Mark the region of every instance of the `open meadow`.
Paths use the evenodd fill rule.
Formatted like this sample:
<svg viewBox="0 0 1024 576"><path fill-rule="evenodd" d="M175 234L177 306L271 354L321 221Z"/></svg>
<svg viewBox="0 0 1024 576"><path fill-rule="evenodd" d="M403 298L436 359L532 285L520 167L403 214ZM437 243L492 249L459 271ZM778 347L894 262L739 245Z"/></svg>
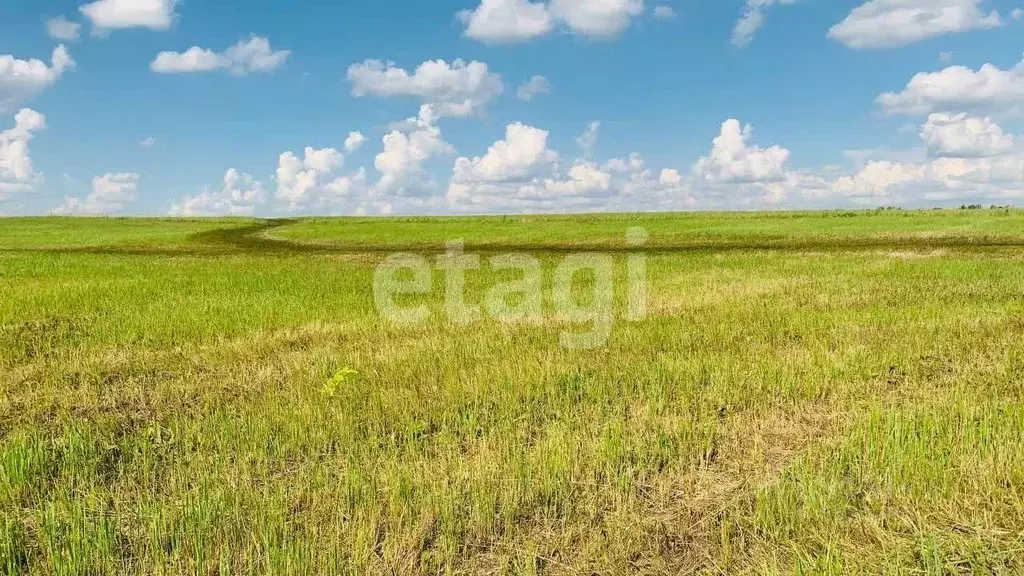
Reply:
<svg viewBox="0 0 1024 576"><path fill-rule="evenodd" d="M0 220L0 574L153 574L1020 574L1024 563L1024 210L976 210L661 214L483 218L137 219L16 218ZM468 301L480 302L491 287L514 276L487 266L492 255L523 252L540 260L545 275L542 318L512 323L485 317L466 325L445 319L443 273L435 271L431 294L404 297L433 311L426 323L400 326L381 317L373 293L375 269L395 251L435 259L455 239L484 264L465 276ZM561 346L559 335L574 323L551 310L550 278L560 261L580 251L611 255L616 288L625 286L628 254L646 256L646 317L625 319L625 294L617 289L608 341L587 350ZM630 227L647 231L643 247L626 246ZM588 277L580 277L577 294L586 298Z"/></svg>

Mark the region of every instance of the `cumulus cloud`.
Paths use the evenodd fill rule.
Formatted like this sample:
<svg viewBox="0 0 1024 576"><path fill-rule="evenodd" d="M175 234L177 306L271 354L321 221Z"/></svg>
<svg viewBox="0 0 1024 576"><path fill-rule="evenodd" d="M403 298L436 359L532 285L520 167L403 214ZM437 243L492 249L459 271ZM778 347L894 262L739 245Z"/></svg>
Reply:
<svg viewBox="0 0 1024 576"><path fill-rule="evenodd" d="M614 158L606 163L605 168L618 175L621 179L612 181L612 190L619 190L621 195L630 201L637 201L642 205L652 207L675 208L693 205L692 186L680 171L674 168L664 168L659 171L652 170L647 167L646 162L639 153L632 152L627 159Z"/></svg>
<svg viewBox="0 0 1024 576"><path fill-rule="evenodd" d="M643 13L644 7L643 0L550 0L549 9L555 18L565 23L572 33L594 38L604 39L615 37L624 31L630 25L631 19Z"/></svg>
<svg viewBox="0 0 1024 576"><path fill-rule="evenodd" d="M617 158L613 158L606 163L606 168L614 172L633 172L643 170L646 165L640 153L632 152L627 159Z"/></svg>
<svg viewBox="0 0 1024 576"><path fill-rule="evenodd" d="M345 152L350 153L354 152L360 148L366 140L366 137L360 132L354 131L349 133L344 143Z"/></svg>
<svg viewBox="0 0 1024 576"><path fill-rule="evenodd" d="M12 193L31 189L42 180L42 176L35 171L28 145L35 133L46 128L45 116L33 110L26 108L14 115L14 127L0 132L0 199L4 199Z"/></svg>
<svg viewBox="0 0 1024 576"><path fill-rule="evenodd" d="M519 123L507 125L504 139L497 141L489 147L486 154L474 158L460 157L455 161L447 194L448 203L455 205L463 204L470 205L499 204L516 197L536 195L535 186L543 186L544 178L553 174L559 155L547 147L548 131Z"/></svg>
<svg viewBox="0 0 1024 576"><path fill-rule="evenodd" d="M164 51L159 53L150 66L152 71L165 74L206 72L225 70L237 75L244 75L254 72L268 73L275 70L283 65L291 53L289 50L273 50L268 39L253 35L247 40L241 40L235 45L220 53L195 45L183 52Z"/></svg>
<svg viewBox="0 0 1024 576"><path fill-rule="evenodd" d="M481 0L481 4L474 10L463 10L456 15L466 26L465 35L470 38L490 43L504 43L521 42L545 35L552 31L555 23L545 4L530 2L526 0Z"/></svg>
<svg viewBox="0 0 1024 576"><path fill-rule="evenodd" d="M151 148L156 145L157 141L154 137L146 137L139 142L139 146L145 148Z"/></svg>
<svg viewBox="0 0 1024 576"><path fill-rule="evenodd" d="M472 10L464 10L458 13L458 17L466 27L466 37L483 42L498 43L524 42L550 33L555 28L555 19L548 10L547 5L539 2L529 2L525 0L481 0L479 6Z"/></svg>
<svg viewBox="0 0 1024 576"><path fill-rule="evenodd" d="M306 147L301 158L289 150L280 154L276 173L277 191L275 197L288 203L290 209L297 209L307 202L315 195L322 191L329 179L343 163L343 155L334 148L315 149L311 147Z"/></svg>
<svg viewBox="0 0 1024 576"><path fill-rule="evenodd" d="M38 59L20 60L11 55L0 55L0 113L11 112L20 105L28 101L59 80L66 71L74 69L75 63L71 58L64 46L60 44L52 53L50 66Z"/></svg>
<svg viewBox="0 0 1024 576"><path fill-rule="evenodd" d="M92 190L84 200L76 197L67 198L63 204L54 211L55 213L72 214L109 214L121 211L125 205L136 199L139 174L135 173L108 173L101 176L94 177L92 181Z"/></svg>
<svg viewBox="0 0 1024 576"><path fill-rule="evenodd" d="M550 33L560 24L565 26L571 33L599 39L605 39L617 36L627 28L633 18L639 16L644 10L643 0L551 0L547 3L533 2L526 0L482 0L476 9L460 11L457 16L466 27L465 36L488 43L510 43L527 41Z"/></svg>
<svg viewBox="0 0 1024 576"><path fill-rule="evenodd" d="M882 197L884 202L888 197L890 188L909 183L924 181L925 171L923 166L882 160L870 162L855 174L848 176L842 176L833 183L832 190L840 195L864 198Z"/></svg>
<svg viewBox="0 0 1024 576"><path fill-rule="evenodd" d="M420 117L408 119L402 127L396 127L382 138L383 150L376 156L374 164L381 177L374 187L374 193L382 195L415 196L431 192L436 185L423 170L423 164L432 157L453 152L453 148L443 139L440 129L432 123L432 118L421 111Z"/></svg>
<svg viewBox="0 0 1024 576"><path fill-rule="evenodd" d="M80 35L81 24L70 21L63 16L47 19L46 24L47 32L50 37L57 40L70 41L74 41L78 39Z"/></svg>
<svg viewBox="0 0 1024 576"><path fill-rule="evenodd" d="M444 197L431 194L436 185L423 168L424 160L450 150L437 129L422 117L409 119L385 138L385 152L378 156L379 183L354 198L364 198L357 210L412 212L521 213L611 210L639 210L792 207L960 204L966 202L1001 202L1024 197L1024 151L1019 147L1020 139L1004 131L989 117L947 112L932 114L920 129L923 147L866 155L848 169L831 166L812 171L788 168L790 152L779 144L765 148L754 143L752 128L732 119L724 122L708 153L686 170L670 167L650 168L639 153L600 162L583 154L570 159L549 147L550 134L542 129L516 122L506 126L504 135L478 156L460 156L454 162Z"/></svg>
<svg viewBox="0 0 1024 576"><path fill-rule="evenodd" d="M461 157L455 161L452 178L456 182L505 182L526 180L539 175L547 173L558 159L558 154L547 148L548 132L540 129L517 122L507 126L504 139L492 144L485 155L473 158Z"/></svg>
<svg viewBox="0 0 1024 576"><path fill-rule="evenodd" d="M794 4L798 0L747 0L740 18L734 27L731 42L735 47L744 47L750 44L758 31L763 27L765 19L764 12L767 8L777 4L782 5Z"/></svg>
<svg viewBox="0 0 1024 576"><path fill-rule="evenodd" d="M935 113L930 115L921 129L920 136L927 146L929 153L934 156L957 157L981 157L1005 154L1015 149L1016 145L1015 138L1007 133L989 117L971 117L966 114Z"/></svg>
<svg viewBox="0 0 1024 576"><path fill-rule="evenodd" d="M80 11L91 23L95 32L102 34L115 29L140 28L146 28L154 30L166 30L170 28L175 18L174 10L179 0L98 0L79 7Z"/></svg>
<svg viewBox="0 0 1024 576"><path fill-rule="evenodd" d="M1020 137L1009 134L987 117L974 117L964 114L934 113L921 128L920 135L926 146L927 156L902 151L888 152L889 158L869 159L859 170L847 175L840 175L830 182L827 192L835 198L847 198L857 203L878 204L908 203L912 205L954 204L961 202L1003 202L1008 200L1024 198L1024 152L1020 147Z"/></svg>
<svg viewBox="0 0 1024 576"><path fill-rule="evenodd" d="M1006 133L989 118L958 114L933 114L920 130L925 147L912 151L893 151L884 157L864 158L852 171L830 166L816 171L789 169L790 152L781 146L761 147L753 143L753 129L735 120L725 121L709 152L686 171L671 166L652 170L638 153L601 162L583 156L563 161L564 156L549 147L548 131L519 123L507 125L504 136L477 157L461 156L455 160L444 196L433 195L436 186L423 164L430 158L451 151L437 128L422 117L408 119L384 138L384 149L374 162L382 177L369 187L363 172L332 187L350 192L332 206L346 206L346 213L387 212L418 213L450 210L471 213L720 208L745 208L900 204L911 205L988 201L997 202L1024 196L1024 157L1016 137ZM333 153L319 151L302 159L286 157L283 166L293 165L295 190L321 190L335 177L322 175L335 171L341 163ZM316 198L329 193L304 193L303 197ZM300 207L320 205L302 200Z"/></svg>
<svg viewBox="0 0 1024 576"><path fill-rule="evenodd" d="M149 66L152 71L160 73L174 73L207 72L229 67L227 59L222 55L214 51L196 46L192 47L183 52L164 51L159 53Z"/></svg>
<svg viewBox="0 0 1024 576"><path fill-rule="evenodd" d="M915 74L901 92L885 92L875 100L887 114L924 115L932 112L951 111L1006 113L1019 112L1024 99L1024 59L1011 69L1003 70L992 64L985 64L976 71L964 66L950 66L939 72Z"/></svg>
<svg viewBox="0 0 1024 576"><path fill-rule="evenodd" d="M698 160L688 172L672 167L650 169L641 155L635 152L624 158L612 158L602 163L584 156L563 164L558 153L547 147L547 131L515 123L507 127L505 138L494 143L485 155L471 159L463 156L456 160L446 196L449 209L473 213L617 210L651 210L782 206L834 199L849 203L854 196L842 195L835 186L836 175L787 169L789 151L779 146L762 148L752 144L752 129L735 120L728 120L723 125L710 154Z"/></svg>
<svg viewBox="0 0 1024 576"><path fill-rule="evenodd" d="M516 94L519 99L525 101L532 101L537 95L550 93L552 86L549 80L545 77L541 75L534 75L519 87Z"/></svg>
<svg viewBox="0 0 1024 576"><path fill-rule="evenodd" d="M660 172L659 179L662 184L671 186L678 185L682 182L682 176L676 169L664 169Z"/></svg>
<svg viewBox="0 0 1024 576"><path fill-rule="evenodd" d="M738 120L730 119L723 123L720 133L714 140L711 154L700 158L694 166L694 173L703 180L728 183L748 183L777 181L783 179L786 165L790 156L790 151L777 145L766 149L750 144L754 129L750 125L742 126Z"/></svg>
<svg viewBox="0 0 1024 576"><path fill-rule="evenodd" d="M184 216L239 215L250 215L259 207L266 203L268 196L261 182L248 175L231 168L226 171L220 188L214 189L206 188L199 194L185 197L173 204L169 213L173 215Z"/></svg>
<svg viewBox="0 0 1024 576"><path fill-rule="evenodd" d="M970 158L941 157L918 163L886 161L872 161L855 174L838 178L831 188L839 195L852 197L861 202L931 204L958 201L1002 201L1015 198L1024 198L1024 155L1015 154L996 157Z"/></svg>
<svg viewBox="0 0 1024 576"><path fill-rule="evenodd" d="M666 168L660 176L647 169L641 155L634 153L627 159L612 159L602 165L591 159L578 158L562 168L559 154L547 147L548 131L514 122L507 126L504 138L491 145L485 155L473 158L461 157L455 161L446 197L448 208L466 212L488 212L519 211L530 212L575 210L584 211L610 209L639 209L678 206L689 202L687 185L677 171Z"/></svg>
<svg viewBox="0 0 1024 576"><path fill-rule="evenodd" d="M1000 26L1002 22L997 11L984 12L981 7L985 0L871 0L852 11L844 20L831 28L828 35L846 46L857 49L893 47L912 43L941 35Z"/></svg>
<svg viewBox="0 0 1024 576"><path fill-rule="evenodd" d="M549 193L561 196L572 195L582 195L607 192L611 189L612 179L611 173L604 170L592 162L584 160L577 160L570 168L565 179L548 178L544 179L544 190Z"/></svg>
<svg viewBox="0 0 1024 576"><path fill-rule="evenodd" d="M668 168L664 171L666 178L662 179L648 170L626 173L615 173L593 162L580 159L572 163L568 170L522 182L451 182L446 199L449 209L465 212L488 213L513 211L531 213L538 212L593 211L610 210L627 211L692 207L695 203L685 182L670 178L674 171Z"/></svg>
<svg viewBox="0 0 1024 576"><path fill-rule="evenodd" d="M791 151L779 145L763 148L752 143L753 128L734 119L728 119L721 126L719 134L713 141L711 152L694 163L688 177L663 171L661 176L667 183L682 178L694 201L703 207L714 208L742 208L753 209L798 204L809 196L827 196L828 181L822 174L793 170L787 167Z"/></svg>
<svg viewBox="0 0 1024 576"><path fill-rule="evenodd" d="M482 113L488 104L503 93L504 85L500 75L489 71L486 63L476 61L468 62L456 58L451 64L441 59L423 62L411 73L390 63L373 60L351 65L347 72L347 77L352 86L352 95L359 97L371 96L382 97L413 97L419 99L426 107L420 114L431 119L445 117L465 117Z"/></svg>

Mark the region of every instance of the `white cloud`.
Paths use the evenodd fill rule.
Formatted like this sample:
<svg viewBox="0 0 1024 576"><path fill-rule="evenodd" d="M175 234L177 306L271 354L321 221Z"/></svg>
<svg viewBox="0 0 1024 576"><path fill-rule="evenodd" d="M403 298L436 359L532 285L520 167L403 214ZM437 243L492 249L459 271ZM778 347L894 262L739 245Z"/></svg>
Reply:
<svg viewBox="0 0 1024 576"><path fill-rule="evenodd" d="M272 50L268 38L251 35L248 41L240 41L226 51L226 56L231 65L232 72L240 74L251 72L270 72L282 66L291 54L291 50Z"/></svg>
<svg viewBox="0 0 1024 576"><path fill-rule="evenodd" d="M109 173L94 177L92 181L92 191L84 200L74 197L67 198L62 205L53 212L67 214L109 214L118 212L123 209L125 205L136 199L139 176L137 173Z"/></svg>
<svg viewBox="0 0 1024 576"><path fill-rule="evenodd" d="M750 125L742 126L736 119L730 119L722 124L720 135L715 138L710 155L700 158L694 166L694 173L698 178L713 182L736 183L750 183L778 181L784 178L786 164L790 156L790 151L777 145L766 149L748 145L754 131Z"/></svg>
<svg viewBox="0 0 1024 576"><path fill-rule="evenodd" d="M662 184L672 186L679 185L682 181L682 176L676 169L663 169L659 176L659 180Z"/></svg>
<svg viewBox="0 0 1024 576"><path fill-rule="evenodd" d="M1024 198L1024 152L1020 147L1021 138L1006 133L989 118L972 117L964 114L935 113L930 116L919 134L927 147L927 157L908 151L887 151L884 159L870 159L855 173L837 176L831 181L824 197L846 198L860 204L895 204L908 203L912 205L954 204L964 202L999 202Z"/></svg>
<svg viewBox="0 0 1024 576"><path fill-rule="evenodd" d="M292 211L320 207L340 206L351 201L359 195L367 196L369 191L366 182L366 170L361 168L347 175L337 175L338 170L344 165L344 154L333 148L315 149L311 147L305 147L302 159L290 151L286 151L279 155L275 178L277 184L276 199L286 203L286 208Z"/></svg>
<svg viewBox="0 0 1024 576"><path fill-rule="evenodd" d="M347 175L333 179L324 186L324 190L328 193L330 198L336 200L349 198L357 194L364 194L368 193L366 169L361 167L357 170Z"/></svg>
<svg viewBox="0 0 1024 576"><path fill-rule="evenodd" d="M958 201L999 201L1024 198L1024 155L1014 154L996 157L974 158L956 158L944 157L917 163L908 163L888 161L872 161L856 174L839 178L832 184L832 191L839 195L854 198L857 202L884 203L946 203Z"/></svg>
<svg viewBox="0 0 1024 576"><path fill-rule="evenodd" d="M1018 7L1011 10L1011 15L1012 19L1017 20L1024 18L1024 9Z"/></svg>
<svg viewBox="0 0 1024 576"><path fill-rule="evenodd" d="M95 31L102 34L109 30L132 28L146 28L156 30L165 30L169 29L175 18L174 10L178 0L98 0L84 5L79 8L80 12L91 22Z"/></svg>
<svg viewBox="0 0 1024 576"><path fill-rule="evenodd" d="M1024 150L1018 147L1020 140L1002 130L992 119L962 114L933 114L919 131L926 147L859 154L851 170L830 165L815 171L789 169L790 152L781 146L761 147L754 144L752 130L735 119L724 122L709 154L698 160L688 172L670 166L652 170L638 153L601 162L582 156L568 160L550 148L548 131L518 123L508 125L503 136L478 157L462 156L455 160L444 197L432 194L436 185L424 167L425 160L452 150L441 138L440 131L422 116L401 122L384 140L384 149L375 163L382 176L374 186L366 186L365 177L343 187L351 192L341 204L350 213L434 213L448 211L473 213L627 211L640 210L805 207L883 205L917 205L1003 202L1024 196ZM313 189L330 179L320 178Z"/></svg>
<svg viewBox="0 0 1024 576"><path fill-rule="evenodd" d="M980 7L984 0L871 0L852 11L844 20L831 28L828 36L854 49L893 47L913 43L940 35L996 27L1002 24L1000 15L994 10L985 14Z"/></svg>
<svg viewBox="0 0 1024 576"><path fill-rule="evenodd" d="M544 178L544 190L549 193L562 196L571 195L580 195L607 192L611 189L612 181L612 175L591 162L582 160L574 163L568 172L568 177L564 179Z"/></svg>
<svg viewBox="0 0 1024 576"><path fill-rule="evenodd" d="M349 133L344 143L344 148L347 153L351 153L356 151L363 145L367 138L360 132L354 131Z"/></svg>
<svg viewBox="0 0 1024 576"><path fill-rule="evenodd" d="M739 204L751 207L783 207L806 206L808 202L835 195L831 189L832 183L828 175L821 173L798 171L787 171L781 180L774 182L763 182L741 187L742 194L739 199ZM729 202L719 203L719 207L726 207L731 206Z"/></svg>
<svg viewBox="0 0 1024 576"><path fill-rule="evenodd" d="M504 212L556 212L577 211L581 212L607 210L627 211L692 207L694 203L685 182L672 180L670 176L674 171L666 169L666 179L662 180L646 170L624 174L616 174L585 160L576 160L567 171L554 173L548 177L536 178L523 182L451 182L446 198L449 209L465 212L489 213Z"/></svg>
<svg viewBox="0 0 1024 576"><path fill-rule="evenodd" d="M537 95L550 93L552 86L549 80L545 77L541 75L534 75L519 87L516 94L519 99L525 101L532 101Z"/></svg>
<svg viewBox="0 0 1024 576"><path fill-rule="evenodd" d="M247 40L242 40L222 53L215 52L209 49L194 46L181 53L170 51L160 52L150 65L151 70L158 73L186 73L207 72L219 70L227 70L236 75L243 75L253 72L271 72L284 64L291 52L287 50L273 50L268 39L253 35Z"/></svg>
<svg viewBox="0 0 1024 576"><path fill-rule="evenodd" d="M971 117L964 114L935 113L930 115L921 129L920 135L932 156L949 157L979 157L1000 155L1011 152L1017 146L1014 137L1004 132L1000 126L987 117Z"/></svg>
<svg viewBox="0 0 1024 576"><path fill-rule="evenodd" d="M522 123L514 123L506 127L505 138L492 144L484 156L472 158L461 157L456 160L453 170L452 180L456 182L499 182L522 181L550 172L554 163L558 160L558 154L547 148L548 132Z"/></svg>
<svg viewBox="0 0 1024 576"><path fill-rule="evenodd" d="M550 33L554 27L554 18L549 12L546 5L525 0L482 0L480 5L474 10L463 10L456 15L466 26L465 35L470 38L490 43L506 43L526 41Z"/></svg>
<svg viewBox="0 0 1024 576"><path fill-rule="evenodd" d="M74 41L78 39L80 35L81 24L69 20L62 16L48 19L46 23L47 32L50 37L54 39L66 41Z"/></svg>
<svg viewBox="0 0 1024 576"><path fill-rule="evenodd" d="M591 121L587 126L583 133L575 138L576 143L581 149L584 158L589 158L593 156L597 144L601 122L597 121Z"/></svg>
<svg viewBox="0 0 1024 576"><path fill-rule="evenodd" d="M577 158L565 170L560 167L559 154L547 147L548 133L541 129L516 123L506 127L505 138L494 143L484 156L471 159L463 156L456 160L446 196L449 209L467 212L525 212L584 211L614 209L629 210L690 205L688 186L677 170L665 169L659 176L646 169L645 162L639 154L633 153L626 159L611 159L603 165L589 159Z"/></svg>
<svg viewBox="0 0 1024 576"><path fill-rule="evenodd" d="M550 0L549 9L554 17L564 22L572 33L600 39L615 37L627 29L632 19L643 13L644 7L643 0Z"/></svg>
<svg viewBox="0 0 1024 576"><path fill-rule="evenodd" d="M373 190L377 194L386 195L413 196L429 192L434 188L435 184L423 170L423 163L436 155L450 153L454 150L442 137L440 130L431 123L431 118L421 115L420 119L407 119L405 129L394 129L383 137L383 150L375 158L375 167L381 175Z"/></svg>
<svg viewBox="0 0 1024 576"><path fill-rule="evenodd" d="M139 146L145 148L150 148L156 145L157 141L154 137L147 137L139 142Z"/></svg>
<svg viewBox="0 0 1024 576"><path fill-rule="evenodd" d="M447 117L465 117L482 113L488 104L504 92L504 86L500 75L489 71L486 63L476 61L468 62L458 59L450 64L443 60L426 61L419 65L413 73L378 60L370 60L348 67L347 77L352 86L352 94L358 97L369 96L384 97L405 96L419 98L426 107L420 114L432 123L434 118Z"/></svg>
<svg viewBox="0 0 1024 576"><path fill-rule="evenodd" d="M558 24L563 24L572 33L594 38L604 39L616 36L628 27L632 18L640 15L644 9L643 0L550 0L548 4L524 0L482 0L477 9L460 11L456 16L466 25L465 36L488 43L510 43L527 41L551 33Z"/></svg>
<svg viewBox="0 0 1024 576"><path fill-rule="evenodd" d="M563 165L558 154L547 147L547 132L520 124L508 126L504 140L498 140L483 157L458 159L454 166L446 197L449 209L464 212L485 213L508 212L552 212L608 210L620 211L744 207L750 209L785 206L834 197L850 203L852 197L839 194L832 186L835 177L825 173L802 172L786 169L789 151L778 146L765 149L750 144L752 130L735 120L727 120L710 154L700 159L688 173L672 167L651 170L635 151L625 158L613 158L603 163L582 157Z"/></svg>
<svg viewBox="0 0 1024 576"><path fill-rule="evenodd" d="M798 0L747 0L742 13L733 30L731 42L734 46L744 47L750 44L756 34L764 24L764 11L775 4L785 5L794 4Z"/></svg>
<svg viewBox="0 0 1024 576"><path fill-rule="evenodd" d="M992 64L985 64L976 71L964 66L950 66L939 72L916 74L901 92L885 92L875 99L887 114L923 115L938 111L1010 113L1019 112L1024 100L1024 59L1014 67L1008 70L1003 70Z"/></svg>
<svg viewBox="0 0 1024 576"><path fill-rule="evenodd" d="M923 167L888 161L871 161L855 175L839 177L832 186L833 191L845 196L868 197L888 196L888 189L903 184L923 181L925 172Z"/></svg>
<svg viewBox="0 0 1024 576"><path fill-rule="evenodd" d="M324 184L324 178L333 174L335 170L341 167L343 160L342 154L333 148L315 149L307 146L304 150L304 157L300 158L290 151L286 151L280 154L276 173L277 189L276 198L286 201L292 209L297 208L307 201L311 193Z"/></svg>
<svg viewBox="0 0 1024 576"><path fill-rule="evenodd" d="M613 158L606 163L606 168L614 172L633 172L642 171L645 167L645 162L639 153L633 152L627 159Z"/></svg>
<svg viewBox="0 0 1024 576"><path fill-rule="evenodd" d="M852 171L830 165L814 171L788 169L789 152L783 147L760 148L751 143L751 129L734 120L725 121L710 154L698 160L688 173L672 167L650 170L638 153L600 163L582 157L563 164L556 152L547 148L548 133L537 128L513 125L483 156L471 159L463 157L456 161L445 198L448 209L463 212L553 212L606 210L759 208L886 205L958 205L962 203L1000 203L1024 198L1024 151L1020 147L1020 139L1003 131L988 118L956 114L933 115L920 132L929 149L879 150L859 156Z"/></svg>
<svg viewBox="0 0 1024 576"><path fill-rule="evenodd" d="M35 133L46 128L45 116L33 110L25 108L19 111L14 117L14 127L0 132L0 199L6 198L10 193L24 191L32 188L42 180L42 176L34 170L33 164L28 145Z"/></svg>
<svg viewBox="0 0 1024 576"><path fill-rule="evenodd" d="M75 65L64 46L60 44L52 53L50 66L38 59L20 60L10 55L0 55L0 113L10 112L23 103L29 100L56 82L68 70L74 69Z"/></svg>
<svg viewBox="0 0 1024 576"><path fill-rule="evenodd" d="M669 21L674 20L677 16L676 11L671 6L663 5L659 5L653 10L653 15L657 20L664 21Z"/></svg>
<svg viewBox="0 0 1024 576"><path fill-rule="evenodd" d="M950 51L944 51L939 53L939 61L946 64L952 62L954 55L954 53Z"/></svg>
<svg viewBox="0 0 1024 576"><path fill-rule="evenodd" d="M188 196L173 204L170 211L170 215L193 216L236 215L248 215L253 213L256 208L266 203L267 199L266 191L261 183L248 174L240 173L234 168L227 170L223 178L222 186L218 189L205 189L199 195Z"/></svg>
<svg viewBox="0 0 1024 576"><path fill-rule="evenodd" d="M181 53L169 51L160 52L150 65L151 71L163 73L207 72L227 68L229 63L224 56L211 50L194 46Z"/></svg>
<svg viewBox="0 0 1024 576"><path fill-rule="evenodd" d="M619 209L629 209L632 205L652 209L673 209L693 207L695 202L692 185L676 168L664 168L658 171L648 169L644 160L638 153L632 152L628 159L612 159L605 165L618 174L620 179L613 178L610 191L619 197Z"/></svg>

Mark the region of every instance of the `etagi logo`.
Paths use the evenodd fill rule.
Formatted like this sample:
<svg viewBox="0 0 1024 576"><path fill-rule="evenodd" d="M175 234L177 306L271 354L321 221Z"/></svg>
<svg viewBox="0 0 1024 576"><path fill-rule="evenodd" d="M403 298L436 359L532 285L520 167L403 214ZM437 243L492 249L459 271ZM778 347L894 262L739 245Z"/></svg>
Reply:
<svg viewBox="0 0 1024 576"><path fill-rule="evenodd" d="M459 324L470 324L481 320L486 315L500 322L542 323L544 319L545 276L541 260L530 254L508 253L488 257L486 264L493 273L505 275L515 271L518 279L494 284L486 293L481 304L471 304L466 301L466 272L482 270L485 262L479 254L465 253L464 241L447 242L445 251L433 264L421 255L402 253L389 256L375 269L373 290L377 311L390 322L406 325L429 322L435 314L427 304L402 305L397 300L409 300L408 295L426 295L434 293L434 268L444 273L444 307L440 312L446 320ZM567 254L557 263L551 278L550 293L554 318L565 323L587 326L588 330L576 332L562 331L559 344L570 349L593 349L607 344L615 318L615 256L608 253L580 252ZM633 322L644 320L647 314L647 259L643 252L626 250L624 254L626 269L625 320ZM627 231L625 243L627 248L642 248L649 238L645 229L636 227Z"/></svg>

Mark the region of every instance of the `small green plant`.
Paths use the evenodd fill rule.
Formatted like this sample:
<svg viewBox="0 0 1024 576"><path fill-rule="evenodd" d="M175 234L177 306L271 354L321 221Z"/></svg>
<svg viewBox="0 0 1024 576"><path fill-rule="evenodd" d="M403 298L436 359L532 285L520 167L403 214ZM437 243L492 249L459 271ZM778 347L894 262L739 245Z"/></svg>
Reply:
<svg viewBox="0 0 1024 576"><path fill-rule="evenodd" d="M341 385L352 377L358 375L358 371L348 367L346 367L337 371L326 383L322 389L324 395L329 398L333 398L337 393Z"/></svg>

